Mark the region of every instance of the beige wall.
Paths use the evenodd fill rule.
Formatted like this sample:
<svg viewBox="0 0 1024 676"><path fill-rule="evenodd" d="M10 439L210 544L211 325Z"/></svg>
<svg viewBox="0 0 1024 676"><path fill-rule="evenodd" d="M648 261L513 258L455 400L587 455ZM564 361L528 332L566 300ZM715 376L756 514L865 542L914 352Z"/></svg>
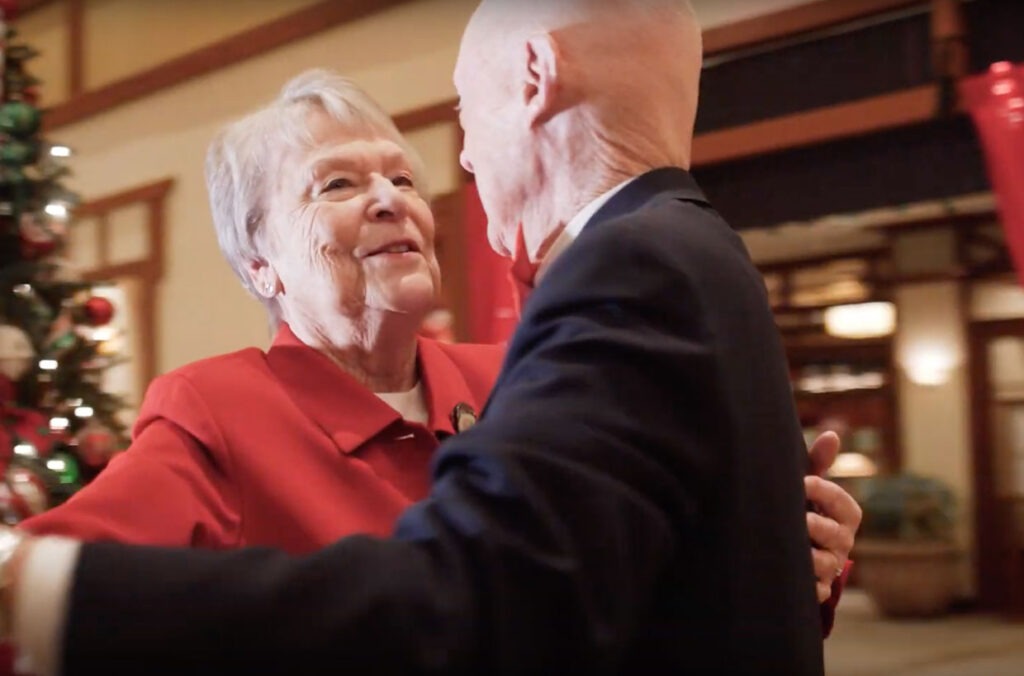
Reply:
<svg viewBox="0 0 1024 676"><path fill-rule="evenodd" d="M969 554L962 569L963 592L969 595L973 582L969 568L974 544L974 503L971 458L970 416L964 328L958 308L959 288L958 282L936 282L901 286L895 293L899 322L895 345L898 376L903 465L906 470L942 480L952 488L959 502L957 540ZM916 382L919 370L928 376L934 367L946 369L945 380L936 384Z"/></svg>
<svg viewBox="0 0 1024 676"><path fill-rule="evenodd" d="M218 251L209 217L202 175L203 154L210 138L222 124L271 99L288 78L309 67L328 66L342 71L362 84L391 112L398 113L446 100L455 94L450 79L461 31L473 7L471 0L424 0L380 13L173 88L53 133L50 140L68 144L76 150L69 185L87 200L169 177L177 181L168 201L166 242L167 270L159 291L160 352L157 356L157 370L164 371L205 356L266 342L265 322L259 305L244 294ZM411 135L431 170L434 192L452 189L457 178L454 132L450 127L427 130Z"/></svg>
<svg viewBox="0 0 1024 676"><path fill-rule="evenodd" d="M970 312L972 320L979 321L1008 319L1024 317L1024 289L1015 277L1007 280L992 280L976 283L972 288Z"/></svg>
<svg viewBox="0 0 1024 676"><path fill-rule="evenodd" d="M85 0L83 15L83 29L86 49L83 67L85 89L91 89L127 77L227 37L281 17L311 4L318 0L252 0L212 2L199 0Z"/></svg>

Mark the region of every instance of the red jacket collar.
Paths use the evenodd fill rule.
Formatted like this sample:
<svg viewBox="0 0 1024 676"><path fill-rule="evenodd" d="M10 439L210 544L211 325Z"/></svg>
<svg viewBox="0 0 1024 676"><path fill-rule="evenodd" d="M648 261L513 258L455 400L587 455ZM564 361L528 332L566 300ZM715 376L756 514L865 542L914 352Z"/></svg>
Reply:
<svg viewBox="0 0 1024 676"><path fill-rule="evenodd" d="M401 420L400 415L355 379L338 367L326 356L301 342L286 324L282 323L267 354L268 366L299 408L329 435L343 452L351 453L389 426ZM434 433L454 434L450 415L456 404L462 402L475 406L475 399L461 372L435 341L420 337L418 341L418 371L424 386L427 408L430 416L429 427Z"/></svg>

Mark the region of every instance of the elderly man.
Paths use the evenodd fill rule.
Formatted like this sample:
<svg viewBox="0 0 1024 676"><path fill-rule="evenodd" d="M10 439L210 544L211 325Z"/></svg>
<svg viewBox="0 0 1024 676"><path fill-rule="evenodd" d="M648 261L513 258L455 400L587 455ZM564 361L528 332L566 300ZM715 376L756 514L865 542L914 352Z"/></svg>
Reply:
<svg viewBox="0 0 1024 676"><path fill-rule="evenodd" d="M64 671L182 672L371 670L375 673L467 672L532 673L560 669L607 673L822 673L821 633L812 566L841 569L859 518L855 505L824 538L834 544L827 560L808 556L803 484L807 460L788 385L784 357L762 283L737 235L717 216L687 173L701 59L699 29L684 0L517 2L484 0L467 29L456 69L466 140L463 164L477 175L494 248L515 256L519 280L531 293L491 399L476 426L444 443L435 463L432 494L403 513L393 538L351 537L303 559L255 548L227 553L40 540L0 550L13 555L6 607L45 604L67 614L62 632L50 627L49 641L61 644ZM67 566L44 598L18 596L25 583L51 551ZM827 501L837 496L835 486L810 480L809 495Z"/></svg>

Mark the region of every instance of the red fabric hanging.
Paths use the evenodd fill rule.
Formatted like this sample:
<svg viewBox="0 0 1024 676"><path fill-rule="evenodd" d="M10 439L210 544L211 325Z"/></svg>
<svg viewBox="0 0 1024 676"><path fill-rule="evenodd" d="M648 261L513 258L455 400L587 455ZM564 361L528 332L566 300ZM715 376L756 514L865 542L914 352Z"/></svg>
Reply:
<svg viewBox="0 0 1024 676"><path fill-rule="evenodd" d="M1015 65L1008 62L1000 62L992 65L986 73L963 80L960 85L962 101L972 118L979 135L985 155L988 175L996 197L998 212L1004 228L1007 243L1013 258L1019 281L1024 285L1024 65Z"/></svg>
<svg viewBox="0 0 1024 676"><path fill-rule="evenodd" d="M468 292L468 318L469 342L484 343L502 343L508 340L518 320L513 287L510 277L510 262L493 251L487 239L487 220L474 182L465 185L465 225L464 229Z"/></svg>

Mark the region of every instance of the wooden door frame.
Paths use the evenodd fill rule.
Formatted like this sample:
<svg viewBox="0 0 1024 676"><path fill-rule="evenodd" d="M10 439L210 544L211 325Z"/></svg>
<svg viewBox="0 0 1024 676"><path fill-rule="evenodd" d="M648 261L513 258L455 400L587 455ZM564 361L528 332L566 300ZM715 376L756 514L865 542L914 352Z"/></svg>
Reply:
<svg viewBox="0 0 1024 676"><path fill-rule="evenodd" d="M166 200L175 183L174 178L168 178L83 203L74 209L75 218L94 219L97 225L97 262L82 274L84 280L99 283L110 282L116 285L119 278L128 277L140 282L139 305L131 309L137 312L134 329L139 335L139 354L133 356L138 365L135 369L137 393L142 397L150 383L159 372L158 356L160 336L158 318L158 286L162 280L165 267L165 242ZM124 262L113 262L112 235L108 218L116 211L141 204L146 210L147 250L145 256ZM141 400L129 402L133 407L141 404Z"/></svg>
<svg viewBox="0 0 1024 676"><path fill-rule="evenodd" d="M1024 318L972 321L968 329L970 397L972 444L973 484L975 500L975 541L977 556L976 575L979 605L987 609L1002 609L1005 601L1005 591L1000 584L1000 558L994 547L1000 538L995 490L994 459L992 451L993 436L991 427L989 399L990 385L988 347L991 340L1003 336L1024 336Z"/></svg>

